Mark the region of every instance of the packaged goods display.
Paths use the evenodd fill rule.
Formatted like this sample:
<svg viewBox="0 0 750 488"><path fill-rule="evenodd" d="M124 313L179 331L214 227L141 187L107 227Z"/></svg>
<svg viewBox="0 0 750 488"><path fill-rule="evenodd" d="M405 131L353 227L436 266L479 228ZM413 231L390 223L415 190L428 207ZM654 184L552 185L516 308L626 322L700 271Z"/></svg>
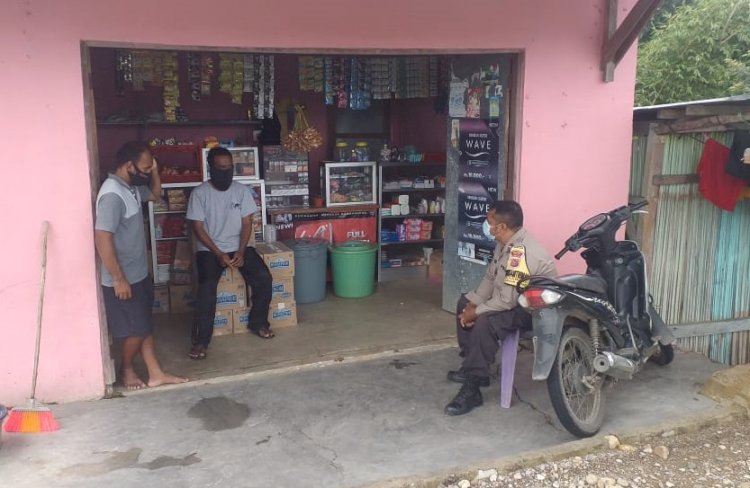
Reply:
<svg viewBox="0 0 750 488"><path fill-rule="evenodd" d="M428 266L430 253L442 246L446 205L445 192L445 166L434 164L416 164L406 161L389 161L380 163L380 210L379 214L380 254L379 280L398 279L399 269Z"/></svg>
<svg viewBox="0 0 750 488"><path fill-rule="evenodd" d="M310 206L309 183L309 163L307 153L296 151L289 151L280 146L264 146L263 151L264 179L266 183L266 204L269 209L288 208L306 208Z"/></svg>
<svg viewBox="0 0 750 488"><path fill-rule="evenodd" d="M377 187L376 169L377 163L373 162L356 162L352 163L334 162L325 162L325 178L326 198L328 206L340 206L370 204L377 203L376 191Z"/></svg>

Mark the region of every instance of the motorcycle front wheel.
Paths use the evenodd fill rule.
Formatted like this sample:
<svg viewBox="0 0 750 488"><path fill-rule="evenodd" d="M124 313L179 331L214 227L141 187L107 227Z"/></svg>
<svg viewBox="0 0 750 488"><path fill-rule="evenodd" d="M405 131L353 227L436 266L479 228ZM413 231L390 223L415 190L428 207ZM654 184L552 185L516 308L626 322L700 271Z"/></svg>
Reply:
<svg viewBox="0 0 750 488"><path fill-rule="evenodd" d="M593 348L590 336L579 327L568 327L563 332L553 367L547 380L548 391L554 410L563 426L571 433L579 437L590 437L597 433L603 422L605 398L602 388L603 380L593 369Z"/></svg>

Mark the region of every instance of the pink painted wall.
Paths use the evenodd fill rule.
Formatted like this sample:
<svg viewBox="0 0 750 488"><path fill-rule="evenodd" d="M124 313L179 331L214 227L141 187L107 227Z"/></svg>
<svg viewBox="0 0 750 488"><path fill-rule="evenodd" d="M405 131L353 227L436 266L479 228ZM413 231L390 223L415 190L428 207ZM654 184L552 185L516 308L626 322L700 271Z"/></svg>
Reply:
<svg viewBox="0 0 750 488"><path fill-rule="evenodd" d="M193 0L146 1L7 0L0 18L0 132L5 140L3 169L7 185L0 194L3 247L0 260L0 402L13 405L26 396L31 374L38 279L38 234L41 220L51 221L48 277L38 397L47 402L99 397L103 392L91 208L80 61L82 40L248 48L294 48L475 49L524 50L525 56L519 140L519 195L528 217L528 226L552 251L588 214L622 203L627 195L635 57L632 51L617 69L614 83L602 84L598 61L602 38L603 0L564 2L557 0L478 0L468 5L452 2L383 0L355 5L347 0L267 2L216 0L209 6ZM563 269L574 269L574 259L564 262ZM635 0L620 2L625 11Z"/></svg>

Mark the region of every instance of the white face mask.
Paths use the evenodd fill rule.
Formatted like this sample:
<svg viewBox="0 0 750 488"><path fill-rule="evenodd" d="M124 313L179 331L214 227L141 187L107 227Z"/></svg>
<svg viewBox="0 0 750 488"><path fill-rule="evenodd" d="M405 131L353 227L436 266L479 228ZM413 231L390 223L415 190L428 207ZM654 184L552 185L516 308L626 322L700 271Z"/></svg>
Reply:
<svg viewBox="0 0 750 488"><path fill-rule="evenodd" d="M482 227L483 232L487 239L495 241L495 237L491 234L491 227L488 221L489 220L485 220Z"/></svg>

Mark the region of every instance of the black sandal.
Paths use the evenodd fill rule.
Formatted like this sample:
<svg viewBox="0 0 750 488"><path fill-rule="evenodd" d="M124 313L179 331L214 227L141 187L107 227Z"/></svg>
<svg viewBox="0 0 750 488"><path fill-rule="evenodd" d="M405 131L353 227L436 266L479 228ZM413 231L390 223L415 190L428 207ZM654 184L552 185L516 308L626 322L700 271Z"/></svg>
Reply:
<svg viewBox="0 0 750 488"><path fill-rule="evenodd" d="M188 356L192 359L197 360L201 360L206 359L207 355L206 352L206 348L202 346L196 345L189 351Z"/></svg>
<svg viewBox="0 0 750 488"><path fill-rule="evenodd" d="M256 329L250 329L252 333L253 333L259 337L265 339L271 339L275 337L274 333L271 329L267 327L262 327L264 328Z"/></svg>

